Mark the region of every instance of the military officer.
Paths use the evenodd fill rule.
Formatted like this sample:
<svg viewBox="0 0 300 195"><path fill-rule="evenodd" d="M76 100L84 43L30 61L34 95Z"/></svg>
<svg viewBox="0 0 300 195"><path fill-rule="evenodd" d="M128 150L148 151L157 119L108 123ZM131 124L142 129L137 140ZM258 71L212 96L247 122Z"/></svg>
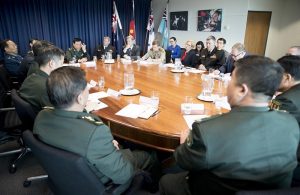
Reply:
<svg viewBox="0 0 300 195"><path fill-rule="evenodd" d="M47 88L50 101L53 105L55 109L46 109L40 112L36 118L33 131L40 139L48 144L80 155L86 158L93 172L98 176L100 181L105 185L111 182L118 184L124 184L129 183L137 169L151 169L154 162L153 155L147 152L141 151L132 151L128 149L120 149L117 141L113 137L110 130L97 116L83 112L85 105L86 105L89 93L85 77L85 73L76 67L61 67L51 73L47 81Z"/></svg>
<svg viewBox="0 0 300 195"><path fill-rule="evenodd" d="M165 50L159 46L159 45L158 41L153 41L152 44L152 48L141 58L144 60L151 60L155 62L165 62L166 56Z"/></svg>
<svg viewBox="0 0 300 195"><path fill-rule="evenodd" d="M96 49L96 53L97 59L101 59L103 55L105 56L107 52L110 52L112 54L112 58L115 59L116 57L116 51L115 47L110 44L110 37L107 36L103 38L103 44L99 45Z"/></svg>
<svg viewBox="0 0 300 195"><path fill-rule="evenodd" d="M285 56L277 60L284 69L284 72L280 87L279 86L279 91L282 92L280 95L276 96L276 98L272 100L271 107L275 109L287 111L295 117L300 127L300 98L299 100L300 94L300 56L291 55L289 56ZM298 165L294 173L294 183L300 184L300 162ZM298 163L300 160L300 145L298 151Z"/></svg>
<svg viewBox="0 0 300 195"><path fill-rule="evenodd" d="M20 65L23 59L24 58L19 55L18 54L18 50L17 46L12 40L6 39L1 42L1 48L4 53L4 66L8 73L12 76L18 77Z"/></svg>
<svg viewBox="0 0 300 195"><path fill-rule="evenodd" d="M122 52L121 53L121 57L129 59L136 60L139 56L140 58L140 48L139 46L135 44L135 40L133 36L130 35L126 37L126 44L123 48Z"/></svg>
<svg viewBox="0 0 300 195"><path fill-rule="evenodd" d="M237 61L232 75L232 79L227 89L228 101L232 109L229 113L205 119L206 120L194 122L192 129L182 133L180 140L181 144L175 151L174 156L178 165L187 172L166 175L161 179L160 184L161 194L183 195L188 194L232 194L236 191L246 189L285 188L290 186L292 177L293 169L297 166L296 152L299 141L299 128L296 120L288 113L270 110L268 106L269 101L277 89L280 83L283 71L280 65L268 58L259 56L248 56Z"/></svg>
<svg viewBox="0 0 300 195"><path fill-rule="evenodd" d="M66 60L69 62L85 62L89 60L89 56L86 49L86 45L84 44L80 38L74 38L73 41L73 46L67 50L66 55Z"/></svg>
<svg viewBox="0 0 300 195"><path fill-rule="evenodd" d="M55 69L62 66L64 58L64 53L61 49L54 46L50 46L46 44L40 48L35 60L39 64L39 68L33 73L26 78L20 88L19 92L21 97L31 105L37 114L43 107L52 105L49 100L46 90L46 81L50 73Z"/></svg>

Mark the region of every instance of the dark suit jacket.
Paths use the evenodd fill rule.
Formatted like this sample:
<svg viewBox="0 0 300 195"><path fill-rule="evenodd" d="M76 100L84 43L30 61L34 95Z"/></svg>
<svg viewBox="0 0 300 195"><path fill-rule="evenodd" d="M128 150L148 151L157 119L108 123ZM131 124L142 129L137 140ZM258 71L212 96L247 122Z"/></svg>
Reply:
<svg viewBox="0 0 300 195"><path fill-rule="evenodd" d="M201 55L201 64L203 64L204 65L206 69L212 68L217 69L225 63L225 54L224 50L217 50L216 46L210 53L207 49L208 48L203 49Z"/></svg>
<svg viewBox="0 0 300 195"><path fill-rule="evenodd" d="M102 58L102 54L103 55L107 54L105 53L111 51L112 53L112 58L115 59L116 59L116 51L115 47L110 44L104 49L104 46L103 45L99 45L95 50L95 54L97 57L97 59L101 59Z"/></svg>
<svg viewBox="0 0 300 195"><path fill-rule="evenodd" d="M195 50L191 50L187 53L186 54L186 55L184 59L183 61L182 59L182 64L186 66L192 67L196 67L197 65L197 57L195 53Z"/></svg>
<svg viewBox="0 0 300 195"><path fill-rule="evenodd" d="M121 52L121 57L124 57L124 55L128 55L129 56L134 60L136 60L139 55L140 58L140 47L137 45L133 45L132 49L127 49L125 53L124 50L125 47L124 46Z"/></svg>

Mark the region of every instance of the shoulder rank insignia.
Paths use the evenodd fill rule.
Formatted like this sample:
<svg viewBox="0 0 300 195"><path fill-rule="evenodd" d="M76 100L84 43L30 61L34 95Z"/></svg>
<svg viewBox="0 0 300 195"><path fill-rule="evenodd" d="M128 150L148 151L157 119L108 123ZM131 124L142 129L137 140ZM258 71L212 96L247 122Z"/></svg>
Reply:
<svg viewBox="0 0 300 195"><path fill-rule="evenodd" d="M95 120L93 117L89 116L79 116L79 118L89 122L93 124L98 126L103 125L103 122Z"/></svg>
<svg viewBox="0 0 300 195"><path fill-rule="evenodd" d="M49 106L45 106L44 108L43 106L43 109L54 110L54 107ZM35 74L34 72L33 74Z"/></svg>
<svg viewBox="0 0 300 195"><path fill-rule="evenodd" d="M274 110L279 110L281 105L281 103L275 99L274 99L272 100L271 100L270 104L270 108Z"/></svg>

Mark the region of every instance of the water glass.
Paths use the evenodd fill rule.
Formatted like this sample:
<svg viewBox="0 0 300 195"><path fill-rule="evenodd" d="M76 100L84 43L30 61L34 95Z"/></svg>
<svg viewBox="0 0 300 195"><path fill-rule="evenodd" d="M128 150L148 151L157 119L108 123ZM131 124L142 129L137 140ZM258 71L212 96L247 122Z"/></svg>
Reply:
<svg viewBox="0 0 300 195"><path fill-rule="evenodd" d="M105 82L105 80L103 76L100 76L99 79L98 83L100 90L104 90Z"/></svg>
<svg viewBox="0 0 300 195"><path fill-rule="evenodd" d="M175 60L174 69L178 70L181 69L181 59L180 58L176 58Z"/></svg>
<svg viewBox="0 0 300 195"><path fill-rule="evenodd" d="M201 78L202 80L202 95L205 96L211 96L214 86L214 79L212 78L208 75L202 74Z"/></svg>
<svg viewBox="0 0 300 195"><path fill-rule="evenodd" d="M112 53L110 52L106 52L106 55L105 56L107 60L111 60L112 58Z"/></svg>
<svg viewBox="0 0 300 195"><path fill-rule="evenodd" d="M134 73L132 72L128 72L130 73L124 73L124 88L125 90L129 90L134 89Z"/></svg>
<svg viewBox="0 0 300 195"><path fill-rule="evenodd" d="M152 103L152 105L156 108L158 108L159 104L159 92L157 91L152 91L151 94L151 98L150 96Z"/></svg>
<svg viewBox="0 0 300 195"><path fill-rule="evenodd" d="M120 62L121 58L121 57L118 53L117 58L117 62Z"/></svg>
<svg viewBox="0 0 300 195"><path fill-rule="evenodd" d="M185 96L184 103L183 102L183 106L182 110L183 108L183 113L186 114L191 114L192 110L193 101L193 97L189 96Z"/></svg>
<svg viewBox="0 0 300 195"><path fill-rule="evenodd" d="M96 64L97 62L97 56L93 56L93 60Z"/></svg>

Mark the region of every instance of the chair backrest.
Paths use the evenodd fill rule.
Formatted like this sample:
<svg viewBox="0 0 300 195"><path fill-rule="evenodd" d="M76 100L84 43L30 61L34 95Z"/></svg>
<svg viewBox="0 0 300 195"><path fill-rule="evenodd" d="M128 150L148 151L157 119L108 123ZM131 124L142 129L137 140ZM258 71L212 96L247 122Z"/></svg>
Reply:
<svg viewBox="0 0 300 195"><path fill-rule="evenodd" d="M11 97L16 109L16 111L19 117L22 122L22 124L25 129L29 129L32 130L33 128L34 121L36 116L36 114L33 109L31 105L27 102L21 98L15 89L14 88L11 92Z"/></svg>
<svg viewBox="0 0 300 195"><path fill-rule="evenodd" d="M0 81L5 90L6 91L10 91L12 88L12 82L8 74L3 65L0 65Z"/></svg>
<svg viewBox="0 0 300 195"><path fill-rule="evenodd" d="M42 142L35 138L31 131L28 130L23 132L23 138L25 143L31 150L36 157L38 159L48 175L51 190L56 194L75 194L79 195L94 194L104 194L105 188L98 177L94 174L88 165L87 161L83 158L76 154L53 147L46 144Z"/></svg>
<svg viewBox="0 0 300 195"><path fill-rule="evenodd" d="M166 63L170 63L171 61L171 54L172 54L170 50L165 50L166 58Z"/></svg>

